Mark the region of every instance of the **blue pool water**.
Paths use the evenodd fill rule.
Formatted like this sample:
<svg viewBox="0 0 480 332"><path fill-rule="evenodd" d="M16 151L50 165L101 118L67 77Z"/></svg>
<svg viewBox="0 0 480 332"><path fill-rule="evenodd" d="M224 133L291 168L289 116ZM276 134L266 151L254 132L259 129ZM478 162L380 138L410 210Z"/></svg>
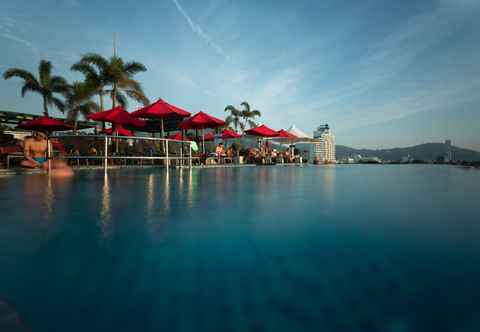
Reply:
<svg viewBox="0 0 480 332"><path fill-rule="evenodd" d="M0 301L9 304L32 331L369 331L437 331L480 331L480 172L445 166L356 166L260 167L181 170L145 169L110 170L107 177L102 171L78 171L72 179L49 179L46 174L0 177Z"/></svg>

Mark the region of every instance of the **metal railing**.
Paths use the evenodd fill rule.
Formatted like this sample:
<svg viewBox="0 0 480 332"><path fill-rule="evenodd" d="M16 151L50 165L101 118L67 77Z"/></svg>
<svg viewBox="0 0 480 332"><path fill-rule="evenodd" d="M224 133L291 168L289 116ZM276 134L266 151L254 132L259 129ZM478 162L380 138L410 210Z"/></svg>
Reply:
<svg viewBox="0 0 480 332"><path fill-rule="evenodd" d="M79 167L82 160L88 167L89 161L100 162L106 170L110 165L114 165L117 161L122 161L126 164L127 161L138 162L143 166L143 161L149 161L153 165L158 161L163 161L162 165L168 167L172 165L172 161L175 162L175 166L186 167L192 167L193 160L198 159L192 155L192 142L165 138L131 136L82 135L56 135L48 137L53 143L53 151L48 151L49 159L56 153L60 153L63 159L76 162ZM54 148L61 145L62 149Z"/></svg>

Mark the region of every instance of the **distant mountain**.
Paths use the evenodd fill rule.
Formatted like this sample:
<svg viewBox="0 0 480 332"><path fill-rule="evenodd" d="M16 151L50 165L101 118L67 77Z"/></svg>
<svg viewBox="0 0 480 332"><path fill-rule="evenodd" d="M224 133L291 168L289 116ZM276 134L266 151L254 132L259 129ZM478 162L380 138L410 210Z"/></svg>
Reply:
<svg viewBox="0 0 480 332"><path fill-rule="evenodd" d="M438 157L445 156L446 149L444 143L427 143L410 147L374 150L366 149L356 149L341 145L336 145L336 158L339 160L348 157L352 157L356 155L360 155L363 157L378 157L384 160L398 161L409 155L411 158L415 159L429 161L436 160ZM480 161L480 152L472 150L452 146L452 150L454 159L462 161Z"/></svg>

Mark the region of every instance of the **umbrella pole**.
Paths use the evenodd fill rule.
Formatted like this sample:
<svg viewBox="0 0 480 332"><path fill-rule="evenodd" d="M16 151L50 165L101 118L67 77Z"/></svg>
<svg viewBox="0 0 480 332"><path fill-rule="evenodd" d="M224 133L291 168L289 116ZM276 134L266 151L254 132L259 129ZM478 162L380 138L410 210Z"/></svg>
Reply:
<svg viewBox="0 0 480 332"><path fill-rule="evenodd" d="M205 141L204 137L205 139L204 135L205 137L204 129L202 129L202 140L203 152L205 155Z"/></svg>
<svg viewBox="0 0 480 332"><path fill-rule="evenodd" d="M116 141L116 153L118 154L119 149L119 145L118 132L117 128L116 127L115 134L117 136Z"/></svg>
<svg viewBox="0 0 480 332"><path fill-rule="evenodd" d="M161 135L162 139L165 137L164 132L164 122L162 117L161 120ZM165 152L166 149L166 145L165 141L163 141L163 146Z"/></svg>

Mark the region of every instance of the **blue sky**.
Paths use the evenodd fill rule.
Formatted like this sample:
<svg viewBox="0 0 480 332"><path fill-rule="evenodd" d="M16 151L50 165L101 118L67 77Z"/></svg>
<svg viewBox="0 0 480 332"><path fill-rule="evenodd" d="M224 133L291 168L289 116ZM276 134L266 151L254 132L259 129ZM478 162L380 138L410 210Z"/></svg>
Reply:
<svg viewBox="0 0 480 332"><path fill-rule="evenodd" d="M127 60L135 59L144 63L149 70L137 76L151 100L161 97L192 112L203 110L221 117L226 104L238 105L245 99L264 114L261 121L279 130L294 124L309 133L318 125L328 122L334 130L339 144L373 148L403 146L451 138L456 145L480 150L480 0L375 1L371 0L299 1L165 0L161 1L21 0L2 0L0 4L0 72L13 66L35 70L40 58L47 58L55 64L55 72L71 80L80 79L80 75L70 72L69 67L81 54L94 51L106 55L112 55L112 39L116 33L118 53ZM41 113L41 99L36 95L20 98L20 82L0 80L0 108L22 112ZM130 111L137 106L131 101Z"/></svg>

